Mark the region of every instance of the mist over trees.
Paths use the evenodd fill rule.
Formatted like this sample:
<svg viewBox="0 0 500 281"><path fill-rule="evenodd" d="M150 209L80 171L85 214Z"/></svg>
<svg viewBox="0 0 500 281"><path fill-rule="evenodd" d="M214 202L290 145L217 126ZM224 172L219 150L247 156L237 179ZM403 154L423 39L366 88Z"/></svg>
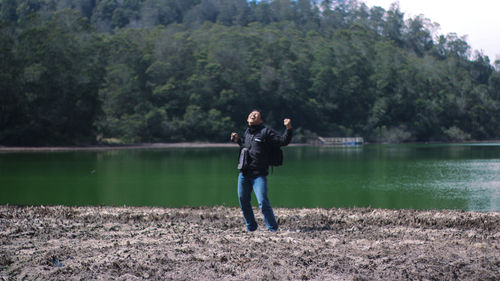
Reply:
<svg viewBox="0 0 500 281"><path fill-rule="evenodd" d="M247 113L254 108L262 109L267 124L281 130L283 117L291 117L299 142L311 136L361 136L370 141L382 142L482 140L500 138L500 73L494 70L487 56L473 51L464 39L456 34L436 35L436 24L422 16L406 19L396 3L388 10L378 7L369 8L362 1L350 0L343 1L281 0L266 1L224 0L1 0L0 8L0 145L62 145L89 144L114 140L125 143L199 141L219 142L228 140L231 131L244 129Z"/></svg>

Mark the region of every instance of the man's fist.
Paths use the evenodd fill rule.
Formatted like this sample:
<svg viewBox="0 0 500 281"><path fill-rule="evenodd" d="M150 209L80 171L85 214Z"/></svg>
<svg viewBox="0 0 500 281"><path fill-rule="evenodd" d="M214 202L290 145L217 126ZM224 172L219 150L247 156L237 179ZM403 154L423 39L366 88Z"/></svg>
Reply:
<svg viewBox="0 0 500 281"><path fill-rule="evenodd" d="M234 132L232 133L231 134L230 140L233 142L237 142L238 140L238 134Z"/></svg>
<svg viewBox="0 0 500 281"><path fill-rule="evenodd" d="M284 125L285 125L287 129L291 129L292 128L291 123L291 119L287 118L285 119L284 120Z"/></svg>

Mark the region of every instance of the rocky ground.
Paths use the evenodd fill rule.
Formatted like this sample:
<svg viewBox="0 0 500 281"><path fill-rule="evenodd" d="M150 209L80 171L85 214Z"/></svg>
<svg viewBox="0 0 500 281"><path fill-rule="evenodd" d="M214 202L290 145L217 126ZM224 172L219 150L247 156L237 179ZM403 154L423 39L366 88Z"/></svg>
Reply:
<svg viewBox="0 0 500 281"><path fill-rule="evenodd" d="M274 209L282 229L274 233L265 230L262 215L258 214L260 229L251 233L245 232L240 209L224 207L170 209L162 208L108 207L28 207L0 206L0 280L258 280L498 280L500 275L500 212L485 213L452 211L430 211L363 209Z"/></svg>

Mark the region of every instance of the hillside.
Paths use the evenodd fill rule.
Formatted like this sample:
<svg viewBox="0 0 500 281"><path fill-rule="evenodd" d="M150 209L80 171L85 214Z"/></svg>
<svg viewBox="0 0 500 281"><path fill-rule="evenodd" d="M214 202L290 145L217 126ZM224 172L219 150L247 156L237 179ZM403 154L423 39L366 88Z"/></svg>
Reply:
<svg viewBox="0 0 500 281"><path fill-rule="evenodd" d="M490 58L473 51L464 39L453 33L436 37L434 23L423 16L406 19L396 4L388 10L377 7L368 7L361 1L341 1L281 0L250 2L243 0L129 0L125 1L107 0L5 0L0 3L0 79L0 145L78 145L112 142L124 143L157 142L226 141L231 131L244 129L247 112L254 108L262 109L268 125L280 129L282 118L290 117L296 130L296 142L311 136L361 136L373 142L489 140L500 138L500 74L491 67Z"/></svg>

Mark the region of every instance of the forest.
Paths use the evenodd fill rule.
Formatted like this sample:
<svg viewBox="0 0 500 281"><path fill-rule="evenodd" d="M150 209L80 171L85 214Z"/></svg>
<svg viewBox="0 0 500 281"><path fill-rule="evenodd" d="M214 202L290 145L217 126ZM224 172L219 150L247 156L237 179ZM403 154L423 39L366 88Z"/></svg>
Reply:
<svg viewBox="0 0 500 281"><path fill-rule="evenodd" d="M25 146L115 144L165 142L227 142L232 131L243 132L248 114L254 107L262 111L266 124L278 130L283 129L282 119L289 116L295 129L295 142L304 142L316 136L345 137L359 136L370 142L398 143L409 142L487 140L500 139L500 73L492 67L490 58L470 48L465 37L454 33L439 35L439 25L422 15L407 19L396 2L389 10L369 6L358 0L279 0L257 1L235 0L0 0L0 146L20 145Z"/></svg>

